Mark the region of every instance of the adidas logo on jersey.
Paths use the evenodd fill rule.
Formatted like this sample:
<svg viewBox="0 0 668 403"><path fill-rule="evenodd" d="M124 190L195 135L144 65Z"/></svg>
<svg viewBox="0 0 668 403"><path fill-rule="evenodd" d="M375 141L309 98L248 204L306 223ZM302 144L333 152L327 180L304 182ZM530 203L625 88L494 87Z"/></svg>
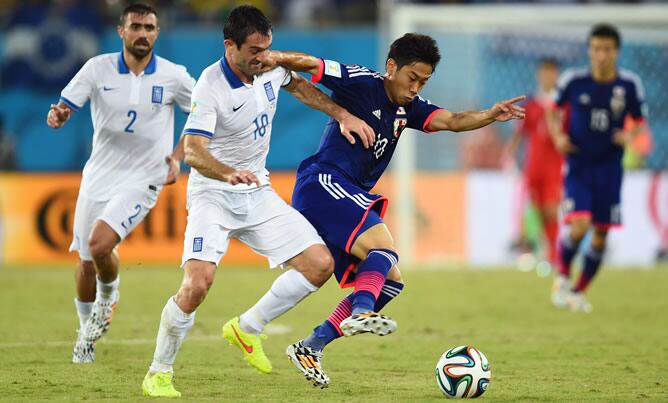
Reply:
<svg viewBox="0 0 668 403"><path fill-rule="evenodd" d="M381 118L381 110L377 109L379 110L375 110L371 113L380 120Z"/></svg>

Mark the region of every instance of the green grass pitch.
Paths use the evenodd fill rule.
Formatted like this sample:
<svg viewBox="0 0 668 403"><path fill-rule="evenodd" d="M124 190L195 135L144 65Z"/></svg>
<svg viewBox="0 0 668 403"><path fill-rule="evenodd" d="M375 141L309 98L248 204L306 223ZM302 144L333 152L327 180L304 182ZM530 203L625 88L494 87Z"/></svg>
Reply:
<svg viewBox="0 0 668 403"><path fill-rule="evenodd" d="M405 271L406 289L385 311L399 322L398 332L383 338L369 335L337 340L325 350L324 367L332 379L327 390L314 389L288 361L284 354L286 345L304 336L327 316L345 293L332 281L275 322L264 348L274 364L274 373L262 376L244 363L238 350L221 342L219 326L255 302L270 285L278 272L258 269L233 269L224 267L219 270L213 288L197 314L196 323L182 347L175 366L175 386L183 393L182 401L278 402L301 401L336 402L419 402L444 401L433 376L435 363L444 350L464 343L476 346L486 354L492 367L492 381L483 401L571 402L576 401L623 402L638 401L668 401L668 271L665 267L652 270L603 271L588 294L595 311L591 314L577 314L553 309L548 300L551 280L512 270ZM98 345L96 364L78 366L70 363L77 321L73 303L73 271L61 268L0 268L0 401L151 401L141 396L141 382L151 360L160 313L166 299L177 290L182 275L177 267L151 268L132 266L121 270L121 300L112 329Z"/></svg>

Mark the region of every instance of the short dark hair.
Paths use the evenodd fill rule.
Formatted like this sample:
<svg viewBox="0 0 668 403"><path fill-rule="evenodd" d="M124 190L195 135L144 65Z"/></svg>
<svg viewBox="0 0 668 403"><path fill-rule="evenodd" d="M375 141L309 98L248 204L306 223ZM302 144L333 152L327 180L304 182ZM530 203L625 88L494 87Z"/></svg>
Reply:
<svg viewBox="0 0 668 403"><path fill-rule="evenodd" d="M557 69L559 68L559 64L557 60L554 58L549 57L546 57L539 59L537 66L538 68L542 68L547 67Z"/></svg>
<svg viewBox="0 0 668 403"><path fill-rule="evenodd" d="M601 23L594 26L591 30L588 37L588 44L593 37L608 38L612 39L615 43L616 48L620 49L621 45L621 37L617 28L610 24L605 23Z"/></svg>
<svg viewBox="0 0 668 403"><path fill-rule="evenodd" d="M408 33L397 39L391 45L386 60L393 59L397 65L397 69L401 69L403 66L412 64L417 62L421 62L430 65L434 71L441 58L441 56L436 42L431 36L414 33Z"/></svg>
<svg viewBox="0 0 668 403"><path fill-rule="evenodd" d="M239 49L245 41L247 37L255 33L259 33L268 37L272 30L272 25L270 20L256 7L249 5L243 5L235 8L231 11L224 26L224 39L232 40Z"/></svg>
<svg viewBox="0 0 668 403"><path fill-rule="evenodd" d="M154 14L157 19L158 14L156 9L149 5L144 3L136 3L125 7L120 17L120 25L124 25L125 23L126 16L131 13L135 13L141 15Z"/></svg>

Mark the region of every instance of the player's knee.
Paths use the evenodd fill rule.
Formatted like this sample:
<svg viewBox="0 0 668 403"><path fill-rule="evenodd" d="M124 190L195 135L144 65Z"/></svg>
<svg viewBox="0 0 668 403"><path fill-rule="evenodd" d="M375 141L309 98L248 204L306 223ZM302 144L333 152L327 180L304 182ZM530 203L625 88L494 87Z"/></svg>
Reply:
<svg viewBox="0 0 668 403"><path fill-rule="evenodd" d="M88 247L91 255L94 258L100 258L105 257L111 254L115 245L114 243L104 239L100 237L91 237L88 243Z"/></svg>
<svg viewBox="0 0 668 403"><path fill-rule="evenodd" d="M323 252L311 257L308 265L307 274L304 273L308 280L313 284L317 286L320 286L326 282L331 276L334 270L334 259L328 251Z"/></svg>
<svg viewBox="0 0 668 403"><path fill-rule="evenodd" d="M594 250L598 251L602 251L606 248L607 234L607 230L595 229L591 239L591 246Z"/></svg>
<svg viewBox="0 0 668 403"><path fill-rule="evenodd" d="M583 222L579 222L577 223L572 223L571 226L570 235L573 240L577 242L580 242L585 236L589 229L589 223Z"/></svg>

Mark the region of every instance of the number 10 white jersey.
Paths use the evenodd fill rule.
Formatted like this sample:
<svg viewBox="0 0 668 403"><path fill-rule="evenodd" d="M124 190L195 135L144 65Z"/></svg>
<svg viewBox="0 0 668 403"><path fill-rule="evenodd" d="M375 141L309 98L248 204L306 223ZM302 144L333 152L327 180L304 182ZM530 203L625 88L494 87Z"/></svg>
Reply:
<svg viewBox="0 0 668 403"><path fill-rule="evenodd" d="M266 159L269 149L273 117L275 113L280 88L289 84L291 80L291 72L280 67L255 77L252 84L244 84L230 68L224 55L220 60L204 70L193 90L190 114L184 129L184 134L205 136L210 139L208 150L218 161L237 170L248 170L256 174L262 186L269 183ZM205 189L213 189L231 191L249 191L256 187L244 184L232 185L226 182L206 177L192 168L189 180L189 192Z"/></svg>

